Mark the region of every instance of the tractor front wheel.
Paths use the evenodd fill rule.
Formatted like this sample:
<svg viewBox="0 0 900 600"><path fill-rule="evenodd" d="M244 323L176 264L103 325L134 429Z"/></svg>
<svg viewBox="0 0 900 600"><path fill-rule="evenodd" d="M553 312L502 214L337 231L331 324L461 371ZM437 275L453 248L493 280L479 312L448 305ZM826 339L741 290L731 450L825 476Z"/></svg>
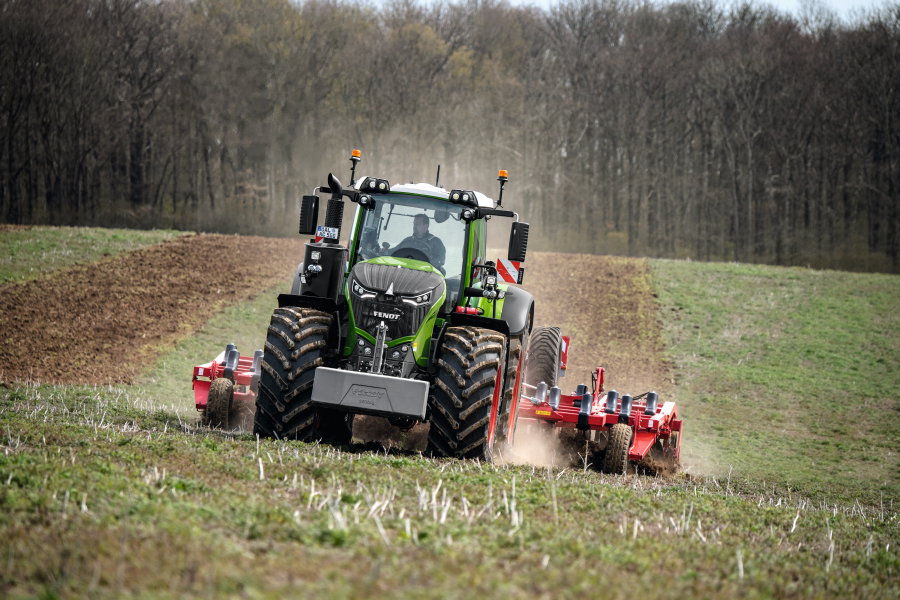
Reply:
<svg viewBox="0 0 900 600"><path fill-rule="evenodd" d="M334 319L329 313L298 307L283 307L275 309L270 321L266 339L254 421L254 431L261 436L308 441L322 437L323 431L330 442L341 443L348 438L348 424L344 414L333 410L317 409L311 405L312 388L316 368L325 364L325 356L329 331Z"/></svg>
<svg viewBox="0 0 900 600"><path fill-rule="evenodd" d="M611 474L625 474L628 466L628 453L632 443L633 432L632 428L625 424L620 423L612 426L610 430L602 469L604 473Z"/></svg>
<svg viewBox="0 0 900 600"><path fill-rule="evenodd" d="M217 427L225 430L229 429L229 418L233 408L233 403L234 385L232 380L221 377L212 382L208 396L206 412L209 426L215 428Z"/></svg>
<svg viewBox="0 0 900 600"><path fill-rule="evenodd" d="M493 448L498 436L499 408L504 379L507 338L495 331L470 327L451 327L445 332L438 360L438 375L430 389L429 404L431 411L431 425L428 436L428 452L438 456L451 456L488 461L493 461Z"/></svg>

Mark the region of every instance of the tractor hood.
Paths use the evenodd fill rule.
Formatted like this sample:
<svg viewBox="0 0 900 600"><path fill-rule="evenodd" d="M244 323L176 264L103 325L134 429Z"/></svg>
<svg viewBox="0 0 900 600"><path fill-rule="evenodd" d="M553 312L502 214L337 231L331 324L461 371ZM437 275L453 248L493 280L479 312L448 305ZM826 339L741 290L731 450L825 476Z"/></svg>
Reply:
<svg viewBox="0 0 900 600"><path fill-rule="evenodd" d="M388 328L387 337L394 340L415 335L433 306L443 300L445 285L442 275L428 263L414 260L390 257L377 257L354 266L347 282L352 313L356 327L375 337L378 323L384 322Z"/></svg>

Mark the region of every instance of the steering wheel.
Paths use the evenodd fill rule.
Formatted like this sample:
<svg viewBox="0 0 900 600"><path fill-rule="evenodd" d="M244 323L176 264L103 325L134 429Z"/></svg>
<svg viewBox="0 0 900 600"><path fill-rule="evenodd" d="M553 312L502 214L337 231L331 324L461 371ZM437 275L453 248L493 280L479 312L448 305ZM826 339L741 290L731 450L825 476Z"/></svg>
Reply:
<svg viewBox="0 0 900 600"><path fill-rule="evenodd" d="M391 255L392 257L405 258L422 261L423 262L430 263L430 262L426 254L422 251L414 248L406 247L402 247L393 251Z"/></svg>

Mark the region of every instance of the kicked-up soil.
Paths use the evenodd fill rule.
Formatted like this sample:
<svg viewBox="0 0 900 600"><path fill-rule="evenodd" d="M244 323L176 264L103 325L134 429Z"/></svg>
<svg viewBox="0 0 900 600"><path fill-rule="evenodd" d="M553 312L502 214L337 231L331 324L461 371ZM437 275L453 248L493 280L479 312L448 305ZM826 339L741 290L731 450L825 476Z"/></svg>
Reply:
<svg viewBox="0 0 900 600"><path fill-rule="evenodd" d="M302 258L303 240L221 235L190 235L99 262L63 270L42 279L0 286L0 381L26 381L87 384L131 383L142 367L173 346L176 341L198 328L215 312L226 305L249 297L283 280L287 293L291 275Z"/></svg>

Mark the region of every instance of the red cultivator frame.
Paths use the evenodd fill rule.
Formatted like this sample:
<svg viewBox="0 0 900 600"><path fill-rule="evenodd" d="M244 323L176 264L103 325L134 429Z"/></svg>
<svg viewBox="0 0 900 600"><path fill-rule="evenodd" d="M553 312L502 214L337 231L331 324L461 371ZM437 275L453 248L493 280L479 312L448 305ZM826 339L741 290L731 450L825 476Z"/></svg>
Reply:
<svg viewBox="0 0 900 600"><path fill-rule="evenodd" d="M573 394L562 394L559 387L548 388L543 382L535 386L525 384L523 398L531 401L521 403L519 417L522 422L561 428L575 428L582 431L597 431L606 433L607 444L602 469L609 473L624 473L630 460L636 462L647 460L650 467L659 471L667 467L672 468L678 464L680 456L680 438L683 424L674 402L665 402L660 407L657 392L647 392L634 397L626 394L620 398L616 391L605 392L603 385L605 373L604 368L597 368L592 377L594 390L590 391L581 383ZM560 371L565 372L569 338L564 341Z"/></svg>
<svg viewBox="0 0 900 600"><path fill-rule="evenodd" d="M257 397L260 372L260 364L263 354L261 350L256 351L253 357L241 357L233 344L229 344L224 351L211 362L194 367L192 383L195 399L196 409L206 415L210 425L228 428L228 416L240 407L254 405Z"/></svg>

